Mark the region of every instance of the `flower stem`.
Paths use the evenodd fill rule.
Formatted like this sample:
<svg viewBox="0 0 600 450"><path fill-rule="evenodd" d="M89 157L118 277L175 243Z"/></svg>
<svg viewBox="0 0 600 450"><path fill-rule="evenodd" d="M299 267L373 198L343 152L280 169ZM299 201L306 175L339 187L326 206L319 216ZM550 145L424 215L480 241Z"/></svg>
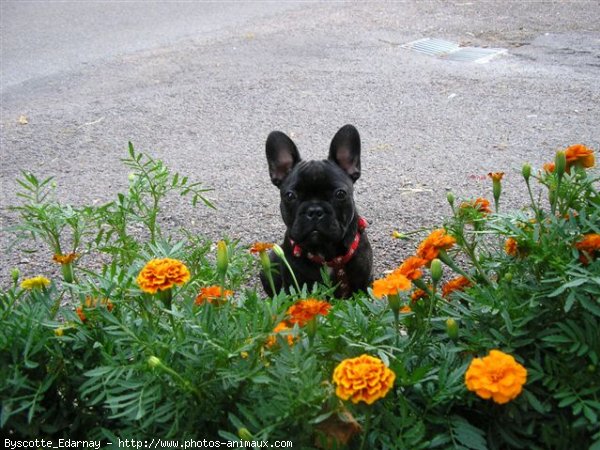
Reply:
<svg viewBox="0 0 600 450"><path fill-rule="evenodd" d="M200 393L188 380L184 379L181 375L171 368L163 364L160 364L160 368L165 372L172 376L176 380L186 389L196 395L199 400L202 400L202 397Z"/></svg>
<svg viewBox="0 0 600 450"><path fill-rule="evenodd" d="M392 311L394 316L395 338L395 346L399 348L399 337L400 339L399 330L399 322L400 300L398 294L393 294L388 296L388 303Z"/></svg>
<svg viewBox="0 0 600 450"><path fill-rule="evenodd" d="M450 257L444 250L440 250L438 258L447 265L457 273L463 276L467 279L473 284L475 284L474 279L466 272L456 265L454 261ZM484 281L488 286L492 286L491 282L486 275L483 269L479 263L473 251L472 251L467 244L464 249L467 254L471 260L476 269L478 273Z"/></svg>
<svg viewBox="0 0 600 450"><path fill-rule="evenodd" d="M269 256L265 250L260 253L260 259L263 270L263 272L267 278L273 297L276 293L272 272L271 262Z"/></svg>
<svg viewBox="0 0 600 450"><path fill-rule="evenodd" d="M412 280L412 283L427 294L428 295L432 295L432 290L420 279L414 279L416 280Z"/></svg>
<svg viewBox="0 0 600 450"><path fill-rule="evenodd" d="M286 258L282 248L280 246L276 245L272 248L278 257L283 261L289 272L292 278L298 294L301 290L298 283L298 282L292 269L289 263Z"/></svg>
<svg viewBox="0 0 600 450"><path fill-rule="evenodd" d="M64 290L56 299L53 305L50 313L51 319L52 320L54 320L60 308L61 303L64 295Z"/></svg>
<svg viewBox="0 0 600 450"><path fill-rule="evenodd" d="M364 432L359 449L359 450L363 450L365 447L366 442L371 423L371 410L370 408L367 410L365 422Z"/></svg>
<svg viewBox="0 0 600 450"><path fill-rule="evenodd" d="M534 199L529 180L526 180L527 189L528 191L531 202L532 208L538 221L540 220L540 213L536 205L535 199Z"/></svg>

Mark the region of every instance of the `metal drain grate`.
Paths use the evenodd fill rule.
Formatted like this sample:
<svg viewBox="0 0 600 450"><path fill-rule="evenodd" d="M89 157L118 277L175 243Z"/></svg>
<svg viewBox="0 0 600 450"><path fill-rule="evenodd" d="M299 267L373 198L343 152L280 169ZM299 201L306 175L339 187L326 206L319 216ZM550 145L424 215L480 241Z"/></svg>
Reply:
<svg viewBox="0 0 600 450"><path fill-rule="evenodd" d="M507 52L507 49L497 48L461 47L455 43L449 41L433 38L425 38L402 45L402 48L406 48L412 50L429 55L453 61L483 63L487 62L494 57Z"/></svg>

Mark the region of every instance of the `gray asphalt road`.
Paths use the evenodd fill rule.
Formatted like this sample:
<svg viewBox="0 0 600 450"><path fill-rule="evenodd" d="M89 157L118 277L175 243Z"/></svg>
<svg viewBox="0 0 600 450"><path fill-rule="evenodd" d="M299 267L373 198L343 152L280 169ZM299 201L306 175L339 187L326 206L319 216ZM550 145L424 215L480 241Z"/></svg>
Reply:
<svg viewBox="0 0 600 450"><path fill-rule="evenodd" d="M5 208L17 202L15 180L21 168L56 177L61 198L76 205L110 200L127 185L127 171L119 162L130 139L141 150L164 160L169 166L213 187L217 212L169 199L162 218L165 228L183 226L216 240L224 234L246 241L280 239L284 230L279 218L277 192L269 182L264 155L264 141L271 130L280 129L292 135L305 158L324 158L333 133L346 122L356 125L363 138L363 175L357 183L356 198L362 213L369 221L378 272L392 267L413 251L416 243L390 239L392 229L408 230L439 224L449 213L444 194L450 187L458 197L491 196L491 185L485 174L491 171L505 171L503 207L520 207L523 194L520 167L525 160L537 167L553 158L555 150L579 142L600 150L600 4L596 2L407 2L399 3L234 3L221 10L215 4L185 3L118 4L81 2L76 8L82 16L72 16L69 4L2 3L2 120L1 215L4 227L14 223L14 215ZM426 37L439 38L465 45L507 49L506 53L484 64L452 61L408 50L401 45ZM47 270L50 255L41 251L29 256L17 252L2 252L0 267L2 280L15 264L28 276ZM47 58L46 63L37 64L31 50ZM10 244L10 234L2 231L2 246ZM113 8L126 8L129 14L120 14ZM28 124L18 123L21 115L27 116Z"/></svg>
<svg viewBox="0 0 600 450"><path fill-rule="evenodd" d="M2 21L2 88L17 85L31 79L81 69L82 65L113 59L120 56L158 47L174 45L182 39L198 39L219 36L220 30L230 29L299 7L297 2L212 2L154 1L136 0L123 2L111 1L3 1L1 3Z"/></svg>

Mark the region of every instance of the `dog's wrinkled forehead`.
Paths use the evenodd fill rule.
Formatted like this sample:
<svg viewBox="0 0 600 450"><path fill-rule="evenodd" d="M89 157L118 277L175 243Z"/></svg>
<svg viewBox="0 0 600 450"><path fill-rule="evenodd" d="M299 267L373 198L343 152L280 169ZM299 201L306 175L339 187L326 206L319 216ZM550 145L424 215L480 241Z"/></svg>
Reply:
<svg viewBox="0 0 600 450"><path fill-rule="evenodd" d="M312 161L300 161L286 181L285 187L304 192L322 193L342 187L352 189L351 179L335 164L328 160L318 161L310 160Z"/></svg>

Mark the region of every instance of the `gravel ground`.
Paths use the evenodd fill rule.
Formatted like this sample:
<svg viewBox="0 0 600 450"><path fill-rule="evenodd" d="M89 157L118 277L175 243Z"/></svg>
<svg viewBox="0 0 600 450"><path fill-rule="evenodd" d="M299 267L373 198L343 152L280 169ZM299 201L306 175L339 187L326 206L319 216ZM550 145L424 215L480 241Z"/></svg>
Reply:
<svg viewBox="0 0 600 450"><path fill-rule="evenodd" d="M449 188L459 197L491 196L491 182L484 176L491 171L504 171L504 207L522 206L524 187L519 172L525 160L537 167L553 158L555 150L579 142L600 150L600 2L485 2L460 3L411 1L400 3L303 3L294 8L151 49L137 50L8 86L3 85L1 112L2 151L0 217L2 221L0 285L6 286L11 267L19 267L24 276L48 273L51 255L41 250L31 255L7 248L13 239L6 229L16 221L8 206L18 203L16 178L22 169L55 176L61 200L76 205L106 203L127 187L127 169L118 161L125 156L128 140L138 149L164 161L168 166L215 189L210 196L219 208L215 211L171 198L164 208L163 228L184 227L216 241L224 235L249 243L256 240L280 241L284 230L279 216L278 192L269 182L263 144L270 130L279 129L292 136L304 158L325 158L332 135L345 123L353 123L361 133L363 175L356 185L356 200L362 214L369 220L377 274L392 267L413 251L417 242L391 240L391 230L407 231L439 224L449 213L445 193ZM485 64L454 62L413 52L400 45L425 37L441 38L465 45L505 48L509 52ZM29 118L26 125L17 121L22 114Z"/></svg>

